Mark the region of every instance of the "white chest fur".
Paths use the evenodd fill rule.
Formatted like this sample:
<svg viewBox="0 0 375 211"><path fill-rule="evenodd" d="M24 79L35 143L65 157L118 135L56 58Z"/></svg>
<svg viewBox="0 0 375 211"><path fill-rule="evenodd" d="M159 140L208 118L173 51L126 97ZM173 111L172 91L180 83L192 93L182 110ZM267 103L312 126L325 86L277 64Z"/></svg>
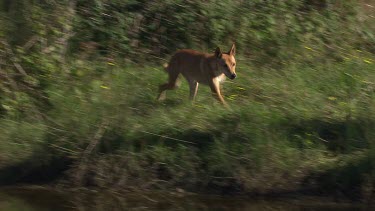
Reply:
<svg viewBox="0 0 375 211"><path fill-rule="evenodd" d="M216 79L219 83L225 81L226 77L224 74L220 74L222 75L217 76Z"/></svg>

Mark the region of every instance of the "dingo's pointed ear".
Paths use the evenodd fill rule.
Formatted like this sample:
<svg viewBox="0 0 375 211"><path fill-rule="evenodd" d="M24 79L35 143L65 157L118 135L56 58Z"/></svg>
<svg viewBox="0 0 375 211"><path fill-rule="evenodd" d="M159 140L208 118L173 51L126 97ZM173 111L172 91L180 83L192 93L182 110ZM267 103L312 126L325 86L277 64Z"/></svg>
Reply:
<svg viewBox="0 0 375 211"><path fill-rule="evenodd" d="M215 57L220 58L222 57L222 53L220 48L218 46L215 51Z"/></svg>
<svg viewBox="0 0 375 211"><path fill-rule="evenodd" d="M229 52L227 53L234 56L235 56L236 51L235 44L233 43L231 48Z"/></svg>

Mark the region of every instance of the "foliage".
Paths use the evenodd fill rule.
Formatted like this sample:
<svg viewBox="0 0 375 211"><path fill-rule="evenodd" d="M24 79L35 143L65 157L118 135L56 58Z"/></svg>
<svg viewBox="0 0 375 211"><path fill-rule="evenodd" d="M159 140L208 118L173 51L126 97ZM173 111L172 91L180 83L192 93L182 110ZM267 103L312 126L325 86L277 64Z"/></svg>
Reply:
<svg viewBox="0 0 375 211"><path fill-rule="evenodd" d="M92 73L62 79L49 87L47 92L53 108L46 114L48 118L36 121L24 119L18 124L10 117L2 119L3 131L1 154L6 156L4 160L18 166L29 159L40 160L34 156L44 150L73 161L68 172L69 184L87 185L103 188L124 189L161 189L178 187L194 191L207 190L216 193L256 192L263 193L285 190L297 190L303 187L311 188L321 184L327 191L339 189L350 195L361 196L361 191L350 192L352 185L361 188L371 184L372 163L365 163L359 174L343 175L334 172L357 171L356 163L362 164L371 151L373 142L374 111L370 105L374 104L373 84L368 82L375 78L372 64L365 63L362 59L354 59L341 64L309 66L299 65L282 70L268 69L255 70L240 64L238 72L244 75L234 83L224 83L225 95L232 106L231 110L226 110L214 102L206 88L201 86L197 103L193 105L183 98L189 94L185 83L177 92L170 92L166 104L155 103L155 84L166 79L162 69L127 67L116 62L112 64L100 62L91 65L87 63L73 65L71 70ZM332 179L340 181L339 186L326 186ZM88 156L84 154L93 142L95 147ZM94 71L105 71L98 77ZM19 146L10 148L16 142ZM44 159L51 159L47 153ZM87 156L86 161L82 161L83 156Z"/></svg>
<svg viewBox="0 0 375 211"><path fill-rule="evenodd" d="M43 169L50 169L49 179L61 178L70 185L136 189L171 188L179 187L194 191L208 191L218 193L240 192L267 193L278 191L320 188L333 192L338 189L350 195L370 196L374 183L374 121L374 32L369 13L361 7L360 1L319 0L276 0L271 4L264 0L186 1L139 1L77 0L51 1L1 1L0 8L0 174L0 181L24 182L44 174ZM187 86L170 93L165 103L155 103L157 85L166 79L160 65L170 53L180 48L194 48L209 52L217 45L226 46L235 41L238 47L239 80L224 84L224 93L232 109L226 110L213 102L207 89L201 86L197 104L187 103L182 96L187 95ZM349 193L352 187L359 188L353 193ZM13 172L28 167L19 174ZM328 186L333 181L337 181L336 185Z"/></svg>

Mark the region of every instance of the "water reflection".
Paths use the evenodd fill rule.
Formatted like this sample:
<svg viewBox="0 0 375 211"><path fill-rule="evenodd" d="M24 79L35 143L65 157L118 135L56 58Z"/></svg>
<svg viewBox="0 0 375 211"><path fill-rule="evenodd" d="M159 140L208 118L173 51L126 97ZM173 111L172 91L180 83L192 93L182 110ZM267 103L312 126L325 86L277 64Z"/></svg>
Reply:
<svg viewBox="0 0 375 211"><path fill-rule="evenodd" d="M196 195L192 196L175 196L168 194L151 194L147 195L139 194L127 194L125 197L118 194L100 193L87 193L71 194L45 190L9 190L0 192L0 210L3 211L53 211L104 211L137 210L176 211L180 210L187 211L206 211L210 210L221 211L254 211L265 210L292 211L296 210L323 211L334 211L371 210L365 206L322 202L324 201L318 200L252 200L248 198L230 197L220 197Z"/></svg>

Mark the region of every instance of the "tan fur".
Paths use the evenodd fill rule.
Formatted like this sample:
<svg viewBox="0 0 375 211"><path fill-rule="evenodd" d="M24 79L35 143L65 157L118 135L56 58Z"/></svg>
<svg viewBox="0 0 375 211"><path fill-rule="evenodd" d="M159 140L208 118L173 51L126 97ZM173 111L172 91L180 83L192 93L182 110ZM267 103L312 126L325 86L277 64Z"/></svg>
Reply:
<svg viewBox="0 0 375 211"><path fill-rule="evenodd" d="M173 55L168 65L164 65L169 77L169 79L167 83L160 85L159 89L160 93L157 100L163 100L166 96L166 90L171 90L178 87L178 77L181 73L189 83L190 91L190 100L195 100L199 84L209 85L213 94L223 105L227 105L221 94L220 88L220 84L226 77L233 79L236 77L235 69L236 65L235 56L235 46L234 43L228 53L222 53L219 47L217 48L214 54L207 54L192 50L179 50Z"/></svg>

